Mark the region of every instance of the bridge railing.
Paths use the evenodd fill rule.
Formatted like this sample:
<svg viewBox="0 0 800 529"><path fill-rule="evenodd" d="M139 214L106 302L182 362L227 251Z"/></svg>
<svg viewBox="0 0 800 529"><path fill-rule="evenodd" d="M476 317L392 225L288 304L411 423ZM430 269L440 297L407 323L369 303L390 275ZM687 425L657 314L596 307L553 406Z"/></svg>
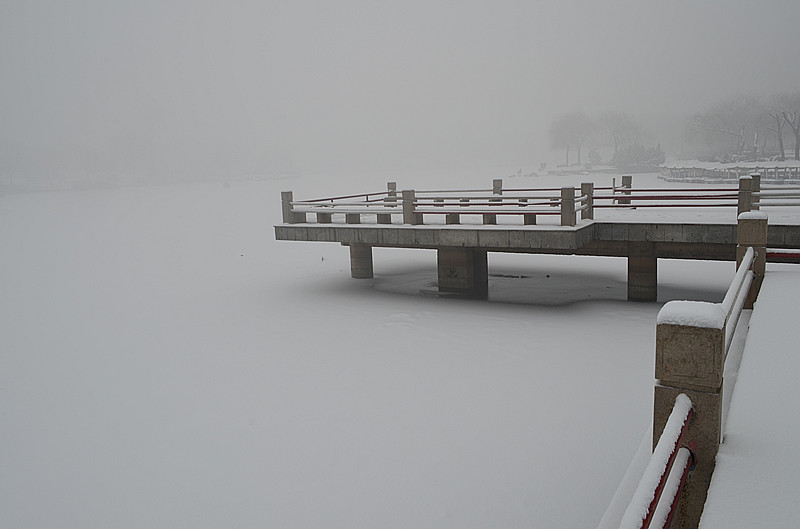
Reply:
<svg viewBox="0 0 800 529"><path fill-rule="evenodd" d="M774 167L738 167L716 168L682 167L663 167L661 174L663 179L673 182L704 183L710 180L716 181L736 183L741 176L745 176L756 172L762 174L765 180L779 184L795 182L800 181L800 166Z"/></svg>
<svg viewBox="0 0 800 529"><path fill-rule="evenodd" d="M521 219L524 225L534 225L541 216L559 216L561 226L576 226L580 212L580 219L593 219L597 208L633 209L642 208L694 208L737 207L737 214L770 206L800 206L800 187L762 188L760 173L740 177L738 187L676 188L657 189L633 188L630 176L623 176L622 186L596 187L591 183L583 183L580 187L503 189L502 179L495 179L491 189L429 190L404 190L399 193L395 182L388 182L386 191L339 196L309 200L294 200L292 192L282 192L283 221L287 223L302 223L307 221L309 214L314 215L316 223L331 223L334 214L343 216L346 223L361 224L363 215L373 215L379 224L391 224L398 219L404 224L423 225L432 216L444 217L446 224L460 224L464 215L480 216L484 225L497 224L498 215Z"/></svg>
<svg viewBox="0 0 800 529"><path fill-rule="evenodd" d="M481 216L484 224L496 224L498 215L522 216L526 225L536 224L537 215L558 215L562 226L576 226L578 212L582 219L593 219L593 184L582 184L579 191L572 187L502 190L502 180L494 180L492 190L471 189L461 190L429 190L425 191L405 190L398 194L395 182L388 183L386 192L369 193L308 200L294 200L292 192L282 192L283 221L287 223L306 223L308 214L313 214L317 223L331 223L335 214L343 215L346 223L355 224L361 223L363 215L375 215L378 224L392 224L392 215L401 217L403 224L419 225L424 223L424 219L433 215L444 215L446 224L459 224L463 215Z"/></svg>
<svg viewBox="0 0 800 529"><path fill-rule="evenodd" d="M761 211L739 215L737 231L737 271L721 303L672 301L664 305L657 317L653 427L654 452L651 461L623 518L625 528L667 527L673 515L677 516L677 527L686 528L698 527L723 430L723 376L725 364L743 310L752 308L762 282L766 265L767 217ZM675 413L686 415L685 428L679 436L675 435ZM679 447L689 451L681 457L692 471L686 476L687 466L671 464L672 458L678 458ZM665 483L671 483L677 493L662 495L661 489L672 490ZM693 410L691 415L676 411L686 408L686 401ZM665 446L673 447L667 459Z"/></svg>
<svg viewBox="0 0 800 529"><path fill-rule="evenodd" d="M762 174L756 172L749 175L740 177L739 182L738 213L741 213L749 211L758 210L762 207L777 206L800 206L800 186L762 186Z"/></svg>

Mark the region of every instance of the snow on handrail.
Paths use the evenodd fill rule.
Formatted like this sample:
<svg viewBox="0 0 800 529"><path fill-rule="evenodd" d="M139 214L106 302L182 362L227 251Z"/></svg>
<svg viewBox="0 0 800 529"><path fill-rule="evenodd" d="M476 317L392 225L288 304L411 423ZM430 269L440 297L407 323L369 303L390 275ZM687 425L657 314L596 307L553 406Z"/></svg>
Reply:
<svg viewBox="0 0 800 529"><path fill-rule="evenodd" d="M748 247L734 278L726 293L725 297L721 303L723 310L727 317L735 303L735 299L739 294L747 272L751 267L755 257L755 251L752 247Z"/></svg>
<svg viewBox="0 0 800 529"><path fill-rule="evenodd" d="M676 460L682 440L686 433L692 413L692 400L686 395L682 393L676 397L675 403L659 440L641 479L623 516L620 525L620 529L646 529L650 527L667 484L669 476ZM673 492L670 505L676 500ZM682 465L687 465L685 460Z"/></svg>
<svg viewBox="0 0 800 529"><path fill-rule="evenodd" d="M685 447L679 448L664 488L661 499L658 504L652 518L650 528L669 528L675 514L678 502L680 496L679 492L682 488L685 482L693 463L693 456L690 450Z"/></svg>

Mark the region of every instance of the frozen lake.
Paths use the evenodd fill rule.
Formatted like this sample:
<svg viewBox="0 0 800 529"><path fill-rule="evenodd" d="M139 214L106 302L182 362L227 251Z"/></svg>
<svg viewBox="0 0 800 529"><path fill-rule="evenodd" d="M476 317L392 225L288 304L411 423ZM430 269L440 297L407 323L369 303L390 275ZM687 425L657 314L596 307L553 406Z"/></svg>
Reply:
<svg viewBox="0 0 800 529"><path fill-rule="evenodd" d="M350 280L348 249L337 244L274 242L272 225L280 221L279 191L293 189L302 197L385 188L383 179L344 185L318 179L289 179L133 188L20 194L0 196L0 330L3 336L0 376L1 453L0 506L6 527L170 527L375 528L594 527L601 518L650 421L656 313L668 298L720 300L733 274L733 263L659 262L660 303L627 303L625 259L489 254L489 301L470 301L436 296L435 251L375 249L375 279ZM549 185L540 178L506 185Z"/></svg>

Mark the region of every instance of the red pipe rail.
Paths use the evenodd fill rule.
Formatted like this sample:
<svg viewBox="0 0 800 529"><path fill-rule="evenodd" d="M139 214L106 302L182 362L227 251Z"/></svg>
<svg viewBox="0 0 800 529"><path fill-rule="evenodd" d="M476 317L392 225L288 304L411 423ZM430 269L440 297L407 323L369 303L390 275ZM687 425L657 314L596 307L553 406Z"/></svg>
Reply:
<svg viewBox="0 0 800 529"><path fill-rule="evenodd" d="M680 483L684 482L689 471L694 465L693 457L690 451L682 445L693 415L691 399L684 394L679 394L676 400L661 437L656 446L642 478L622 519L619 529L648 529L652 527L663 529L674 514L680 495ZM681 478L676 481L674 472L681 472ZM669 492L665 497L664 493L668 488ZM653 521L660 525L653 526ZM663 503L661 498L666 498Z"/></svg>

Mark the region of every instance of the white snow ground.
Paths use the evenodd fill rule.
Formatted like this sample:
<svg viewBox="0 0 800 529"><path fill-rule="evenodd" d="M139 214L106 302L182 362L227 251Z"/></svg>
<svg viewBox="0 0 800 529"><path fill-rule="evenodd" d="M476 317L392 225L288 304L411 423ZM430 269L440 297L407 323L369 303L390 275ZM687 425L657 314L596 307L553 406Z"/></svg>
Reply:
<svg viewBox="0 0 800 529"><path fill-rule="evenodd" d="M626 303L624 259L490 254L490 300L482 303L435 296L435 252L417 250L375 250L375 280L350 280L347 249L336 244L274 242L272 225L280 221L279 191L293 189L304 197L366 189L362 182L342 183L309 179L188 185L7 195L0 198L0 330L3 336L0 377L0 506L4 527L120 528L159 527L383 528L594 527L601 517L650 422L655 319L661 303ZM660 299L720 300L733 274L733 264L660 261ZM530 179L518 185L550 185L543 179Z"/></svg>
<svg viewBox="0 0 800 529"><path fill-rule="evenodd" d="M750 330L731 404L731 409L709 489L709 494L700 525L702 529L769 527L800 527L800 506L797 501L800 466L797 456L797 440L800 435L800 425L797 420L797 374L800 369L800 359L797 354L800 341L800 328L797 324L796 300L800 294L800 266L771 271L766 278L750 322Z"/></svg>

